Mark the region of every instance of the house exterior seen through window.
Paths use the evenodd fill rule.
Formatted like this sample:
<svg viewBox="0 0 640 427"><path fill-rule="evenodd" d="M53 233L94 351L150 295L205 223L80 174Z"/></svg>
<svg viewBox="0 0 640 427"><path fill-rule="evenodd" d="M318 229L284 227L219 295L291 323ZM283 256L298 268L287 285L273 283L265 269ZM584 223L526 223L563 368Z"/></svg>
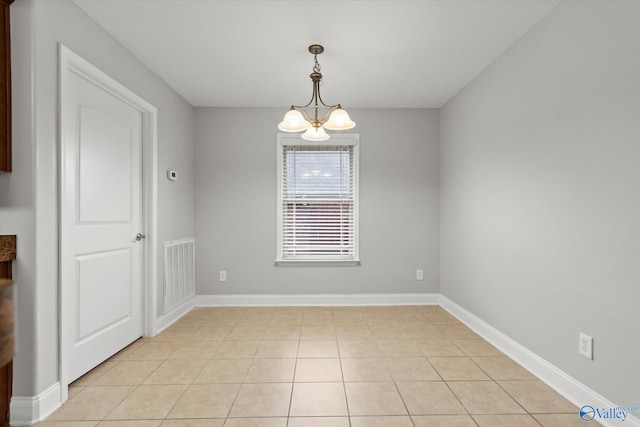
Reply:
<svg viewBox="0 0 640 427"><path fill-rule="evenodd" d="M279 134L278 139L278 249L277 260L278 264L331 262L356 264L359 260L358 253L358 134L344 134L332 135L331 139L320 143L305 141L298 135Z"/></svg>

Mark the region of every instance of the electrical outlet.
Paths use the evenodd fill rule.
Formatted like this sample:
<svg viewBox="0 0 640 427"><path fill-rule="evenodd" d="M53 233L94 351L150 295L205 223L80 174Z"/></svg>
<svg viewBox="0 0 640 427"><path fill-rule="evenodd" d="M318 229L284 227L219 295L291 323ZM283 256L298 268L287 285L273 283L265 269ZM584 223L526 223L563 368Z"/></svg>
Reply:
<svg viewBox="0 0 640 427"><path fill-rule="evenodd" d="M424 273L422 269L418 269L417 271L416 269L416 280L420 281L424 280Z"/></svg>
<svg viewBox="0 0 640 427"><path fill-rule="evenodd" d="M220 270L219 275L219 281L222 282L226 282L227 280L227 272L224 270Z"/></svg>
<svg viewBox="0 0 640 427"><path fill-rule="evenodd" d="M593 338L583 333L579 333L579 354L593 361Z"/></svg>

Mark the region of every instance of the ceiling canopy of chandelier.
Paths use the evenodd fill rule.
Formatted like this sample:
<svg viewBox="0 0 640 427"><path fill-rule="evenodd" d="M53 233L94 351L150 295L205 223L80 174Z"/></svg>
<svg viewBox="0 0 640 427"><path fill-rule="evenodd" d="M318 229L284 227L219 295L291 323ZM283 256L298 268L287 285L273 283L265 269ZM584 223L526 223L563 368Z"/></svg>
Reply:
<svg viewBox="0 0 640 427"><path fill-rule="evenodd" d="M322 80L322 76L317 58L324 50L323 46L316 44L312 44L308 49L310 53L314 55L314 66L310 77L313 83L313 91L311 100L307 104L302 106L292 105L290 110L285 115L283 121L279 123L278 127L281 131L290 132L296 132L307 131L302 134L303 139L311 141L323 141L331 138L324 129L335 130L345 130L353 128L356 124L350 118L347 112L343 110L340 104L328 105L322 100L320 93L320 85ZM306 111L306 108L313 105L313 116ZM321 106L327 110L319 116L319 110Z"/></svg>

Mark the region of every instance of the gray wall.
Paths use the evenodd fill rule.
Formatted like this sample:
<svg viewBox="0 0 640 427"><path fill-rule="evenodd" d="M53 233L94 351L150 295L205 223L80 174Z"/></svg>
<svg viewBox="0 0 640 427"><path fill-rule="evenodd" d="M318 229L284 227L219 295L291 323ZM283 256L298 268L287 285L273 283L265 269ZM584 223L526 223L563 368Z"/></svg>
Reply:
<svg viewBox="0 0 640 427"><path fill-rule="evenodd" d="M360 247L361 265L356 267L304 267L274 266L276 254L276 146L277 124L287 109L244 109L196 108L196 196L195 223L197 239L197 294L304 294L405 293L438 292L438 221L438 109L347 109L358 126L351 131L360 133ZM425 281L416 281L414 271L419 268L424 269ZM228 282L218 282L219 270L227 270Z"/></svg>
<svg viewBox="0 0 640 427"><path fill-rule="evenodd" d="M443 294L597 392L620 405L634 405L640 402L640 334L640 285L640 65L640 1L565 1L446 105L441 112L441 290ZM594 336L594 361L578 355L578 331Z"/></svg>
<svg viewBox="0 0 640 427"><path fill-rule="evenodd" d="M21 0L12 4L12 35L14 155L14 173L0 175L0 234L18 234L18 259L15 264L17 337L14 383L14 396L36 396L58 381L58 272L57 137L58 73L57 44L61 42L158 108L158 206L158 245L167 240L193 236L193 159L194 153L193 108L69 0ZM180 171L180 181L170 184L165 178L165 170L170 167ZM159 262L160 278L163 262Z"/></svg>

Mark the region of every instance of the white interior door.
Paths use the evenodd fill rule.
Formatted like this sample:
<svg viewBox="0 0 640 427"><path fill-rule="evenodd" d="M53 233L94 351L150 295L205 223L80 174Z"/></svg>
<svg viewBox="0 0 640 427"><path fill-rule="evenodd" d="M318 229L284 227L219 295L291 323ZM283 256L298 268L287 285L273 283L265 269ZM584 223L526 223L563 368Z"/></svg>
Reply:
<svg viewBox="0 0 640 427"><path fill-rule="evenodd" d="M61 72L61 244L60 253L61 275L61 308L62 362L67 369L63 377L64 387L141 336L143 331L142 312L143 257L144 241L136 237L138 233L144 234L142 216L143 114L128 101L93 76L65 67Z"/></svg>

